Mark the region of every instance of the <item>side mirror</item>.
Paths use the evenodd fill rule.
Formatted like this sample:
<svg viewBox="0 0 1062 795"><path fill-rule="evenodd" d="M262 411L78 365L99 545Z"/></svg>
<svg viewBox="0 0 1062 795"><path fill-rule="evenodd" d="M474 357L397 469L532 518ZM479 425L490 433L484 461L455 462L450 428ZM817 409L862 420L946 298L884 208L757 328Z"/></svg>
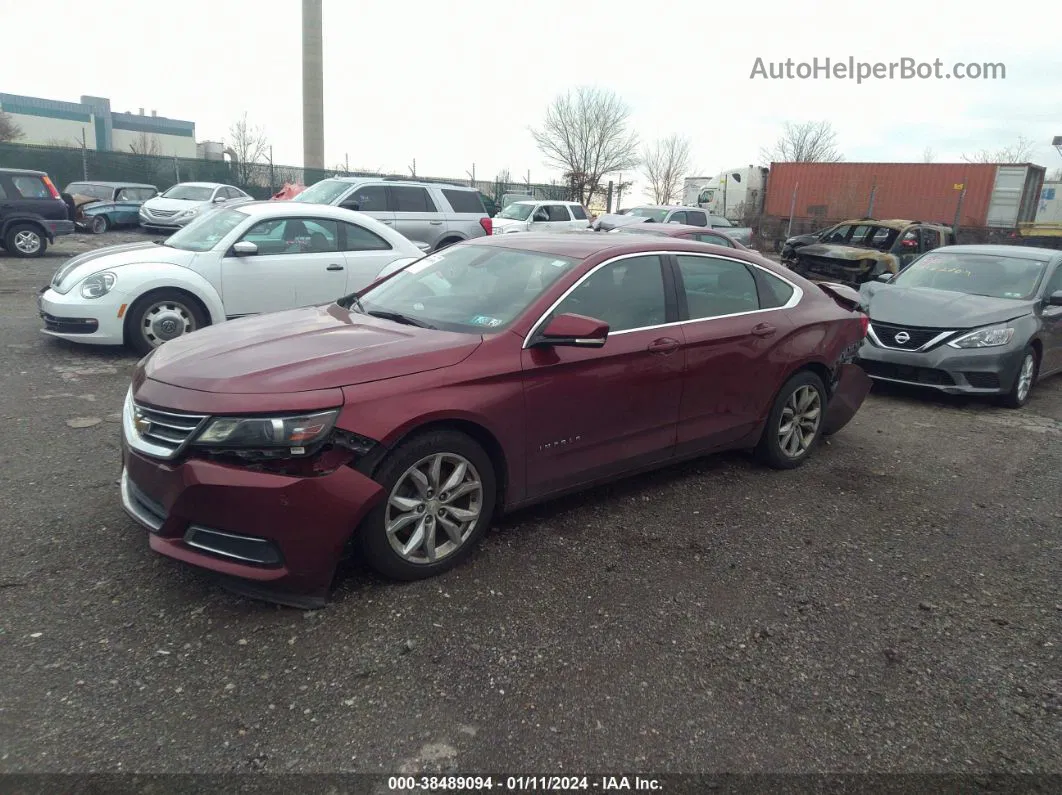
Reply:
<svg viewBox="0 0 1062 795"><path fill-rule="evenodd" d="M213 203L218 204L227 201L226 197L221 196L217 196L213 199Z"/></svg>
<svg viewBox="0 0 1062 795"><path fill-rule="evenodd" d="M879 282L886 283L891 282L895 275L891 273L881 273L875 277L875 280Z"/></svg>
<svg viewBox="0 0 1062 795"><path fill-rule="evenodd" d="M549 218L548 214L541 212L534 214L533 221L536 222L548 222Z"/></svg>
<svg viewBox="0 0 1062 795"><path fill-rule="evenodd" d="M567 313L554 316L542 331L537 334L533 344L537 346L556 346L600 348L605 344L609 331L609 325L603 321L581 315Z"/></svg>
<svg viewBox="0 0 1062 795"><path fill-rule="evenodd" d="M237 241L232 248L233 255L240 257L257 255L259 250L257 244L249 241Z"/></svg>
<svg viewBox="0 0 1062 795"><path fill-rule="evenodd" d="M1049 295L1046 302L1050 306L1062 306L1062 290L1056 290Z"/></svg>

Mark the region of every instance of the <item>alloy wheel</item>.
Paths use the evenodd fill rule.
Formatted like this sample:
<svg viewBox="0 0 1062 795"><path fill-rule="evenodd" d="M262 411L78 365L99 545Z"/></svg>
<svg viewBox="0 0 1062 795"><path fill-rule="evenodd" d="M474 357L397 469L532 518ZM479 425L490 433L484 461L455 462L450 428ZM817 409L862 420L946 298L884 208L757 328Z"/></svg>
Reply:
<svg viewBox="0 0 1062 795"><path fill-rule="evenodd" d="M821 398L817 389L809 385L801 385L790 395L781 413L778 432L779 446L784 454L792 459L799 458L807 452L815 438L821 423L822 411Z"/></svg>
<svg viewBox="0 0 1062 795"><path fill-rule="evenodd" d="M23 254L28 255L34 255L41 249L41 238L38 232L25 229L16 233L14 237L14 245L17 250Z"/></svg>
<svg viewBox="0 0 1062 795"><path fill-rule="evenodd" d="M417 564L432 564L453 554L465 544L479 520L483 506L483 482L474 465L463 456L452 453L436 453L423 458L406 470L396 483L389 496L384 519L387 537L392 549L405 561Z"/></svg>
<svg viewBox="0 0 1062 795"><path fill-rule="evenodd" d="M1018 379L1017 392L1016 396L1019 402L1024 402L1028 396L1032 386L1035 370L1035 362L1033 354L1026 354L1023 360Z"/></svg>

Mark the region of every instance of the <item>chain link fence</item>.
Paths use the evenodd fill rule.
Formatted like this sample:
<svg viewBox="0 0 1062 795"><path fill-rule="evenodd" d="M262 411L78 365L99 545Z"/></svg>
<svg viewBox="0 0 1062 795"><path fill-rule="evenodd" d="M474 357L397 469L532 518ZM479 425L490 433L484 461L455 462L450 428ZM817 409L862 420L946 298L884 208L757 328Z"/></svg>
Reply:
<svg viewBox="0 0 1062 795"><path fill-rule="evenodd" d="M150 184L162 191L180 182L218 182L233 185L260 199L267 199L288 183L308 186L327 177L340 176L397 179L414 179L418 181L464 185L477 188L485 197L488 211L500 209L504 194L529 195L536 199L567 200L570 192L567 185L492 181L381 174L372 172L314 169L265 163L241 163L229 161L171 157L123 152L12 143L0 143L0 167L46 171L60 190L70 183L80 181L130 182Z"/></svg>

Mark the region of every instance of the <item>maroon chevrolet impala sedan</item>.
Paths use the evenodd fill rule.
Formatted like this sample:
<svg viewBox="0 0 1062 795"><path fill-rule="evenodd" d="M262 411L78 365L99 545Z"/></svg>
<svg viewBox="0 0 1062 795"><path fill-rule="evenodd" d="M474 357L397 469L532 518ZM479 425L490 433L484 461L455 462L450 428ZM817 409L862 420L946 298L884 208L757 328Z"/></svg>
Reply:
<svg viewBox="0 0 1062 795"><path fill-rule="evenodd" d="M852 361L868 327L855 293L840 286L814 284L754 254L691 241L626 235L527 234L477 239L428 256L336 303L228 322L164 344L137 365L124 409L121 498L127 513L149 529L150 546L157 552L219 574L228 585L247 594L300 606L320 606L327 598L338 561L351 552L391 578L410 580L442 573L466 557L496 514L617 477L716 451L748 448L776 469L801 465L823 435L834 433L853 418L871 382Z"/></svg>

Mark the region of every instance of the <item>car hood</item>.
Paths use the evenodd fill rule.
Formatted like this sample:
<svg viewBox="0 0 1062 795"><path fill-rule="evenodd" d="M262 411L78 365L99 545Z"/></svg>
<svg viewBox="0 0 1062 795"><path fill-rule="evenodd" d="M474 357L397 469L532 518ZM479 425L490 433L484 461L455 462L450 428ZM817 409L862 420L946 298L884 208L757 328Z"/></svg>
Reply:
<svg viewBox="0 0 1062 795"><path fill-rule="evenodd" d="M593 228L602 231L608 231L623 226L627 226L638 223L643 223L647 221L646 217L629 215L611 214L600 215L593 225Z"/></svg>
<svg viewBox="0 0 1062 795"><path fill-rule="evenodd" d="M180 212L198 207L210 205L211 202L203 200L188 200L157 197L144 202L143 207L150 209L167 211L175 211Z"/></svg>
<svg viewBox="0 0 1062 795"><path fill-rule="evenodd" d="M333 305L304 308L222 323L163 344L146 362L145 377L181 388L218 393L241 394L289 393L336 388L403 376L455 365L467 358L482 342L481 336L412 327L376 318Z"/></svg>
<svg viewBox="0 0 1062 795"><path fill-rule="evenodd" d="M1033 302L974 295L920 287L910 288L871 281L861 287L860 296L871 320L883 323L929 328L956 329L972 328L1007 321L1032 312Z"/></svg>
<svg viewBox="0 0 1062 795"><path fill-rule="evenodd" d="M492 225L495 230L515 231L518 230L526 230L528 227L527 221L522 221L514 219L503 218L495 217L492 221Z"/></svg>
<svg viewBox="0 0 1062 795"><path fill-rule="evenodd" d="M788 245L796 245L805 246L818 243L819 238L813 234L808 234L804 235L799 235L788 238L785 242Z"/></svg>
<svg viewBox="0 0 1062 795"><path fill-rule="evenodd" d="M91 274L125 265L145 263L160 263L189 266L195 258L195 253L162 245L147 241L105 247L75 257L69 260L56 271L51 282L52 289L61 294L68 292L77 282Z"/></svg>

